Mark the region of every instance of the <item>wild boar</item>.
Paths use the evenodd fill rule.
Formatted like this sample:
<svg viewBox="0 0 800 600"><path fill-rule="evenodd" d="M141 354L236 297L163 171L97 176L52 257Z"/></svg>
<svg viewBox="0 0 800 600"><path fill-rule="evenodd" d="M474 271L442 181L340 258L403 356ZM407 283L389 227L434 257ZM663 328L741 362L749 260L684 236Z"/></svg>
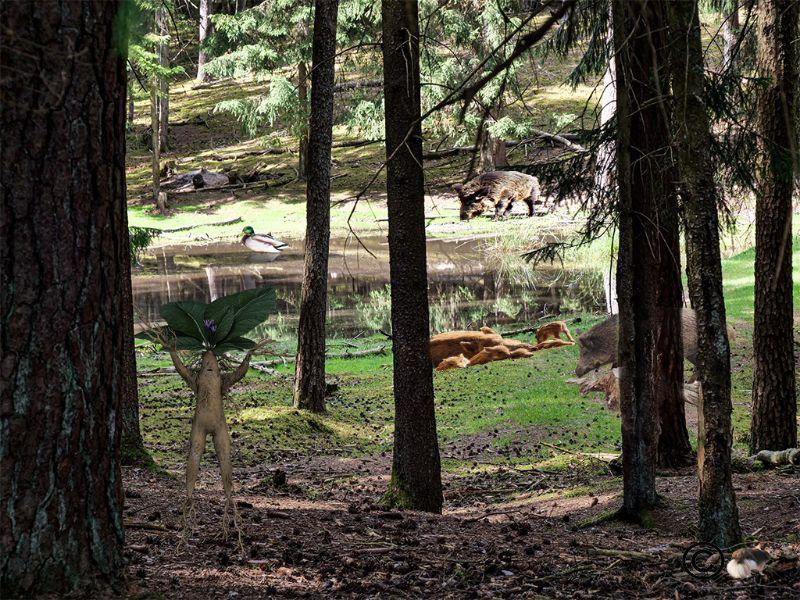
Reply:
<svg viewBox="0 0 800 600"><path fill-rule="evenodd" d="M504 218L510 214L514 203L523 202L528 206L528 215L532 216L534 212L533 207L535 203L539 203L540 188L538 180L533 176L515 171L492 171L482 174L463 185L459 184L453 186L454 191L458 194L460 201L460 220L468 220L494 208L494 219L498 220Z"/></svg>
<svg viewBox="0 0 800 600"><path fill-rule="evenodd" d="M442 371L459 368L464 368L470 365L470 361L462 354L455 356L450 356L441 361L435 368L438 371Z"/></svg>
<svg viewBox="0 0 800 600"><path fill-rule="evenodd" d="M469 361L469 366L479 365L494 361L510 359L511 355L511 351L503 345L484 347L481 351L473 356Z"/></svg>
<svg viewBox="0 0 800 600"><path fill-rule="evenodd" d="M538 344L550 339L561 339L561 334L564 333L570 342L575 342L569 330L565 321L554 321L539 328L535 333Z"/></svg>
<svg viewBox="0 0 800 600"><path fill-rule="evenodd" d="M437 334L430 338L429 351L433 366L436 367L447 358L463 354L465 358L470 359L481 352L484 348L501 345L511 352L520 349L534 351L535 347L530 344L517 340L504 338L492 329L484 326L480 331L454 331Z"/></svg>
<svg viewBox="0 0 800 600"><path fill-rule="evenodd" d="M618 315L613 315L578 337L577 342L579 346L580 354L578 364L575 371L576 375L581 376L599 367L610 363L616 367L618 335ZM684 357L695 366L697 358L697 334L695 312L691 309L685 308L681 310Z"/></svg>

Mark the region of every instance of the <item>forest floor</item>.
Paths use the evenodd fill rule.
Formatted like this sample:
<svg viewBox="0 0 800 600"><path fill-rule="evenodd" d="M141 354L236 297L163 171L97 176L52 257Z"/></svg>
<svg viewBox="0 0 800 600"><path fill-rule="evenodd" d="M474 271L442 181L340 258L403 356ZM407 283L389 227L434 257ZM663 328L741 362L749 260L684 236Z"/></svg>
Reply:
<svg viewBox="0 0 800 600"><path fill-rule="evenodd" d="M772 472L736 474L734 480L742 526L748 540L762 542L774 558L765 574L738 583L723 573L707 580L692 576L685 567L684 552L694 544L696 478L692 472L662 474L657 483L664 504L652 512L646 527L608 518L621 502L621 479L616 475L573 466L561 472L498 467L462 475L444 474L445 509L442 515L388 511L375 503L388 484L389 455L357 459L307 454L259 468L237 469L237 501L244 551L240 554L235 534L223 537L221 527L223 499L216 472L205 470L196 498L197 518L186 540L181 529L181 482L135 468L125 471L128 576L132 598L268 598L272 597L417 598L797 598L800 593L800 484L797 474ZM286 484L275 484L277 468L287 475Z"/></svg>
<svg viewBox="0 0 800 600"><path fill-rule="evenodd" d="M437 423L442 457L445 503L443 516L384 510L379 504L390 474L392 434L391 354L328 360L327 376L336 386L324 415L314 415L291 408L291 365L279 366L273 374L252 372L228 399L227 416L234 443L234 475L243 535L244 554L240 554L235 537L222 538L223 496L211 444L207 445L197 500L197 521L182 548L183 468L192 407L192 397L175 375L153 370L168 365L164 355L139 353L142 434L158 468L151 470L125 468L127 551L133 598L313 597L410 598L510 597L788 598L800 595L800 518L800 477L796 470L751 472L744 468L750 415L753 250L723 261L729 322L736 328L732 358L735 485L743 530L749 543L762 542L776 558L767 574L738 584L722 574L706 582L685 572L682 556L695 540L697 478L692 470L659 473L658 489L664 501L641 526L609 519L621 503L622 480L609 459L620 452L619 418L598 396L582 396L570 382L578 354L575 346L537 353L534 357L435 374ZM695 444L694 407L687 405L687 422ZM381 344L380 338L356 340L357 349ZM582 326L589 326L600 317L578 314ZM280 353L290 353L290 342L284 342Z"/></svg>

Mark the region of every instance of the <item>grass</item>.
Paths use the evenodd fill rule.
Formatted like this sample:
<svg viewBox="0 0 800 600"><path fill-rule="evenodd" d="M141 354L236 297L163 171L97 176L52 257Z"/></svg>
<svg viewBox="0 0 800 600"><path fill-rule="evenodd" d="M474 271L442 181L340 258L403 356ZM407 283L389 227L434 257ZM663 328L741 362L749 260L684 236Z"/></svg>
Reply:
<svg viewBox="0 0 800 600"><path fill-rule="evenodd" d="M498 362L462 370L435 373L437 424L441 447L451 470L470 462L470 458L450 456L473 446L485 446L494 462L559 469L570 463L569 452L618 452L620 445L619 418L592 399L580 396L577 387L564 382L571 377L579 354L576 346L537 353L530 359ZM390 354L327 361L327 376L340 385L337 394L329 400L327 414L314 415L292 408L291 365L278 367L279 377L253 372L232 393L227 405L227 416L234 439L234 463L240 466L261 464L288 452L345 454L359 456L390 452L393 432L392 359ZM749 250L723 261L726 301L730 323L737 329L732 345L733 418L736 448L745 451L750 413L753 268L754 251ZM157 463L168 468L176 468L184 462L193 404L192 396L176 376L143 376L139 382L143 436ZM168 365L167 356L138 352L139 370ZM793 255L795 282L800 280L800 244L796 244ZM362 348L376 346L378 339L359 340ZM590 326L598 317L584 314L582 326ZM795 303L800 303L800 285L794 284ZM292 340L283 340L282 351L290 351Z"/></svg>

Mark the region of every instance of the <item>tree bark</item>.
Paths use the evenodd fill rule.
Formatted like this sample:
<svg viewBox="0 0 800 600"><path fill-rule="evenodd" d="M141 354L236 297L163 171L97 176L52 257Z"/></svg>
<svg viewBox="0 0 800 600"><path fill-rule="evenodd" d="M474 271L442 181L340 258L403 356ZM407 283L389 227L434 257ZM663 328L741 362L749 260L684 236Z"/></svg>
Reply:
<svg viewBox="0 0 800 600"><path fill-rule="evenodd" d="M488 172L493 171L508 164L506 154L506 144L504 140L494 137L488 129L489 125L494 122L494 119L487 119L483 126L481 134L480 155L480 164L481 172Z"/></svg>
<svg viewBox="0 0 800 600"><path fill-rule="evenodd" d="M663 68L665 45L666 7L662 0L644 3L613 0L613 31L616 54L617 108L618 133L617 153L620 217L620 241L617 271L617 286L620 320L619 334L620 402L622 422L624 499L621 515L635 519L656 502L655 471L661 434L660 413L670 414L669 425L676 431L665 431L665 439L682 441L685 425L676 414L682 391L681 298L676 201L671 175L668 144L669 122L664 100L668 78Z"/></svg>
<svg viewBox="0 0 800 600"><path fill-rule="evenodd" d="M151 164L152 192L154 204L159 212L163 212L162 200L160 197L160 134L159 136L160 122L158 108L158 92L159 84L157 76L155 74L150 77L151 141L152 149Z"/></svg>
<svg viewBox="0 0 800 600"><path fill-rule="evenodd" d="M160 151L165 152L168 148L169 94L169 83L166 77L159 77L159 84L158 106L159 126L159 141ZM163 38L168 38L169 34L167 15L166 9L162 5L156 12L157 31L159 36ZM159 57L159 64L164 69L168 69L170 65L169 54L169 44L166 40L159 43L158 51Z"/></svg>
<svg viewBox="0 0 800 600"><path fill-rule="evenodd" d="M128 79L128 104L127 119L128 123L132 126L134 122L135 116L135 105L134 100L133 87L130 81L130 76Z"/></svg>
<svg viewBox="0 0 800 600"><path fill-rule="evenodd" d="M740 29L740 24L738 10L740 0L727 0L722 14L724 21L722 27L723 51L723 69L729 69L736 70L736 61L737 47L739 43Z"/></svg>
<svg viewBox="0 0 800 600"><path fill-rule="evenodd" d="M200 83L208 81L208 77L205 72L205 65L207 62L207 55L203 47L205 40L211 33L211 23L209 19L210 13L210 5L213 0L199 0L199 40L200 48L198 56L198 66L196 80Z"/></svg>
<svg viewBox="0 0 800 600"><path fill-rule="evenodd" d="M751 454L763 450L780 450L797 446L797 395L793 338L792 247L791 239L793 182L798 159L797 94L800 52L797 47L800 4L794 0L760 0L758 4L758 61L761 75L769 80L764 90L759 93L757 124L759 133L756 173L757 183L755 266L753 405L751 432Z"/></svg>
<svg viewBox="0 0 800 600"><path fill-rule="evenodd" d="M66 0L55 3L7 0L0 5L4 50L0 55L0 126L3 130L0 217L0 432L0 596L29 598L45 592L60 596L79 589L82 595L123 595L123 498L119 455L122 398L130 381L124 358L131 352L124 304L130 289L125 182L125 63L115 36L119 2Z"/></svg>
<svg viewBox="0 0 800 600"><path fill-rule="evenodd" d="M440 513L443 503L439 454L435 417L432 366L428 350L430 332L427 287L424 187L420 109L419 28L417 2L410 0L382 0L384 84L391 298L395 424L392 473L386 500L397 506Z"/></svg>
<svg viewBox="0 0 800 600"><path fill-rule="evenodd" d="M302 127L303 130L298 141L298 181L308 181L308 165L309 139L309 129ZM302 117L305 121L308 110L308 78L307 65L305 61L300 61L298 65L298 98Z"/></svg>
<svg viewBox="0 0 800 600"><path fill-rule="evenodd" d="M601 202L608 194L613 193L614 177L615 147L613 141L609 140L602 143L598 149L595 165L595 190ZM600 107L599 124L601 128L608 128L615 116L616 110L616 97L617 91L616 87L615 74L616 67L614 54L610 51L608 65L605 71L602 84L603 86L600 99ZM613 49L613 34L612 17L609 13L609 21L607 38L609 47Z"/></svg>
<svg viewBox="0 0 800 600"><path fill-rule="evenodd" d="M306 230L303 283L301 297L294 393L294 406L320 413L325 410L325 349L326 337L325 326L327 302L328 265L330 227L330 171L333 117L336 39L338 0L315 0L312 60L312 82L309 151L310 172L307 187Z"/></svg>
<svg viewBox="0 0 800 600"><path fill-rule="evenodd" d="M741 535L731 473L731 450L732 444L730 358L719 246L718 190L715 181L715 164L712 155L710 122L704 100L704 64L697 0L690 2L674 2L670 6L672 86L675 105L673 121L674 142L685 215L687 269L690 297L696 314L698 337L698 356L695 373L703 391L699 394L698 419L699 538L725 548L740 541Z"/></svg>

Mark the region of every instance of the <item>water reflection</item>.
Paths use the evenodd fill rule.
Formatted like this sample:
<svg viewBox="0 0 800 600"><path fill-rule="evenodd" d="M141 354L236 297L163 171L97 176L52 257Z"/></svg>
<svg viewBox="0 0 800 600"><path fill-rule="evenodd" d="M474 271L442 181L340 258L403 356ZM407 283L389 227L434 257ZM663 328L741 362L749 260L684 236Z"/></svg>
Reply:
<svg viewBox="0 0 800 600"><path fill-rule="evenodd" d="M567 272L538 268L534 276L517 282L486 261L481 240L429 240L428 259L431 328L433 332L528 322L544 314L573 310L596 310L604 308L602 276L589 272ZM252 254L237 244L159 248L142 257L142 266L135 270L133 280L134 302L139 320L147 322L158 322L161 303L190 300L206 302L227 294L268 285L277 289L277 314L257 333L276 339L294 337L297 324L303 266L302 243L296 242L280 254ZM368 250L353 241L332 240L329 273L328 331L331 336L351 337L389 329L390 304L388 250L385 238L373 237L363 241Z"/></svg>

